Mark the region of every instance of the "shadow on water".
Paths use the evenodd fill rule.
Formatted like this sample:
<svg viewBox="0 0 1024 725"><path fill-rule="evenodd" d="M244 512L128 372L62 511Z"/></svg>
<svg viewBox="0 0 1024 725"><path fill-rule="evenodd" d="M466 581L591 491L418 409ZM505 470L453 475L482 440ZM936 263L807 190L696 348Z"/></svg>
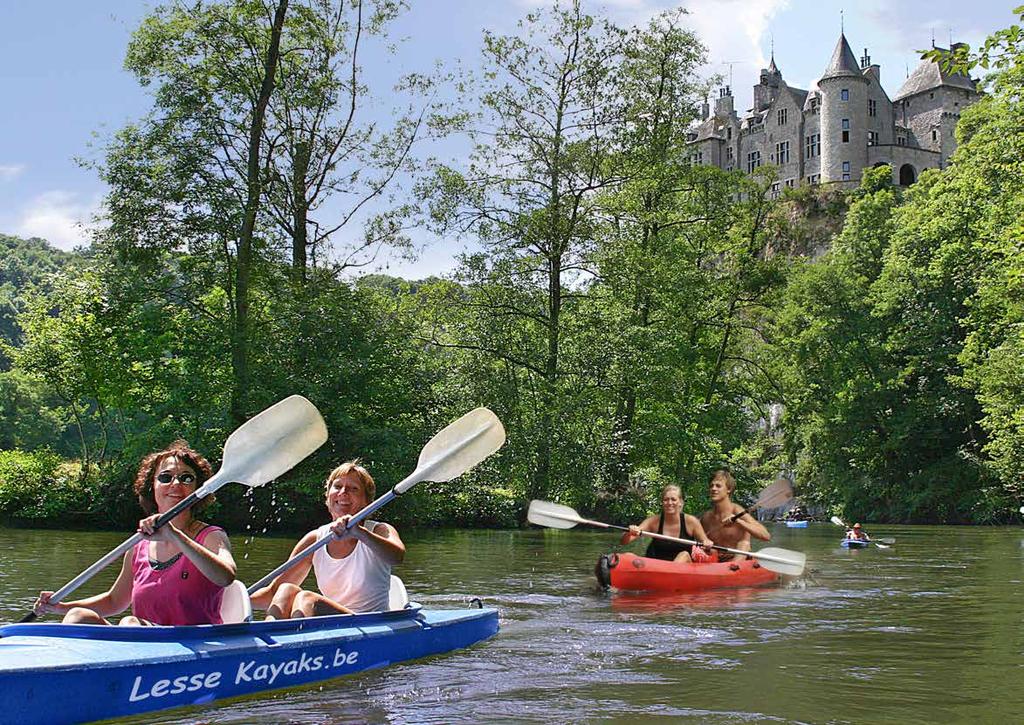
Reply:
<svg viewBox="0 0 1024 725"><path fill-rule="evenodd" d="M1024 703L1019 681L1024 669L1024 555L1019 528L886 527L870 533L897 538L894 548L850 551L838 547L839 529L823 523L804 529L774 528L772 545L808 553L808 575L783 587L669 595L601 591L591 572L598 556L614 549L616 538L582 531L403 531L410 553L400 572L413 598L429 607L462 607L474 596L501 611L501 631L495 638L470 649L313 686L209 706L153 714L135 722L188 723L385 723L612 722L630 720L694 723L806 722L811 723L1018 722ZM0 529L0 590L4 595L0 620L11 621L24 613L40 588L57 588L123 538L117 534ZM252 582L285 558L294 540L238 537L235 546L242 580ZM110 584L113 570L83 590L86 595Z"/></svg>

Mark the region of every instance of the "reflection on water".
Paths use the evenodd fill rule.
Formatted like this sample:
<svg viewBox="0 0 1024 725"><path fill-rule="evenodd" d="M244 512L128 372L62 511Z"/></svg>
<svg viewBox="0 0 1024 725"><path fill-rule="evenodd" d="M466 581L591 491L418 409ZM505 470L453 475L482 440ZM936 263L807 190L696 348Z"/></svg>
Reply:
<svg viewBox="0 0 1024 725"><path fill-rule="evenodd" d="M597 556L613 549L617 537L592 532L535 530L518 532L456 531L403 532L410 554L400 572L412 597L430 607L462 607L472 596L500 609L502 630L495 638L471 649L306 688L204 707L154 714L136 722L191 723L591 722L639 719L691 723L804 722L1019 722L1024 700L1019 684L1024 670L1024 555L1019 528L873 527L871 535L896 537L892 549L843 550L837 546L840 530L826 523L804 530L775 528L773 545L807 552L808 575L779 588L664 595L599 591L592 573ZM39 589L59 587L123 538L118 535L0 529L0 621L13 621L27 610ZM240 536L235 544L242 580L253 582L286 557L293 540L261 539L248 543ZM114 569L82 590L86 595L110 584Z"/></svg>

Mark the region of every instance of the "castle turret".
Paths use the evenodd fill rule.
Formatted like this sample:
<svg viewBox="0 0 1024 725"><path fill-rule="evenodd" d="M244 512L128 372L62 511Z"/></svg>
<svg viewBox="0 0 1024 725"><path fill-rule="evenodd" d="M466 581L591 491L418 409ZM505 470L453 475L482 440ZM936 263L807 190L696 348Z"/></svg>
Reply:
<svg viewBox="0 0 1024 725"><path fill-rule="evenodd" d="M772 55L769 67L761 70L760 75L759 84L754 87L754 112L760 111L770 106L779 93L779 89L782 79L782 75L775 63L774 55Z"/></svg>
<svg viewBox="0 0 1024 725"><path fill-rule="evenodd" d="M729 86L725 86L719 89L719 96L716 100L715 105L715 115L721 117L731 117L734 111L734 99Z"/></svg>
<svg viewBox="0 0 1024 725"><path fill-rule="evenodd" d="M867 98L869 81L864 77L857 61L845 37L842 33L829 63L818 83L821 96L820 130L821 140L821 178L822 182L859 180L862 170L867 164Z"/></svg>

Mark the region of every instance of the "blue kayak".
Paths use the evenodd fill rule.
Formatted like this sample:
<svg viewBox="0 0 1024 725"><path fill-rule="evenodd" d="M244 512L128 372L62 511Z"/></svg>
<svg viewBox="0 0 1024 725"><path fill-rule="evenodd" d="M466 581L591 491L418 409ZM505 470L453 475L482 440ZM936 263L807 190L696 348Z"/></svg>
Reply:
<svg viewBox="0 0 1024 725"><path fill-rule="evenodd" d="M809 522L806 520L800 520L798 521L785 521L787 528L807 528Z"/></svg>
<svg viewBox="0 0 1024 725"><path fill-rule="evenodd" d="M497 634L498 614L496 609L424 610L417 604L404 609L373 613L275 621L175 627L140 627L50 624L13 624L0 627L0 723L80 723L173 708L311 683L466 647Z"/></svg>
<svg viewBox="0 0 1024 725"><path fill-rule="evenodd" d="M841 547L854 549L857 548L867 548L871 543L870 541L858 539L843 539L840 543Z"/></svg>

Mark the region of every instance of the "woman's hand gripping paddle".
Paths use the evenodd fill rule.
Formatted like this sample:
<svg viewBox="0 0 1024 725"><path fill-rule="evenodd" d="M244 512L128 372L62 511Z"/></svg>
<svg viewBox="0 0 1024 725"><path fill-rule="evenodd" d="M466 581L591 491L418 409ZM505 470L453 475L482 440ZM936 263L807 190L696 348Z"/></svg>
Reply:
<svg viewBox="0 0 1024 725"><path fill-rule="evenodd" d="M530 523L551 528L569 529L581 524L614 530L629 531L628 527L618 526L582 518L575 510L567 506L539 500L533 500L530 505L527 518ZM714 544L713 549L756 558L761 561L764 568L777 573L792 576L800 576L805 568L806 558L805 553L776 548L767 548L756 551L744 551ZM699 546L699 543L693 540L668 536L642 530L642 535L663 540Z"/></svg>
<svg viewBox="0 0 1024 725"><path fill-rule="evenodd" d="M159 517L154 528L161 527L204 497L215 492L229 482L241 483L253 488L261 486L285 473L309 455L328 439L326 426L316 407L302 396L294 395L279 402L250 419L233 432L225 442L221 468L198 489ZM56 604L143 539L142 534L136 533L92 565L51 596L50 602ZM22 618L20 622L31 622L37 617L32 611Z"/></svg>
<svg viewBox="0 0 1024 725"><path fill-rule="evenodd" d="M505 431L498 417L487 408L481 407L468 413L452 423L434 436L422 449L416 468L412 473L386 493L352 516L348 524L349 530L374 512L421 481L446 482L469 470L499 449L505 441ZM297 554L247 589L250 595L262 588L303 559L329 543L335 536L328 535L318 540Z"/></svg>

